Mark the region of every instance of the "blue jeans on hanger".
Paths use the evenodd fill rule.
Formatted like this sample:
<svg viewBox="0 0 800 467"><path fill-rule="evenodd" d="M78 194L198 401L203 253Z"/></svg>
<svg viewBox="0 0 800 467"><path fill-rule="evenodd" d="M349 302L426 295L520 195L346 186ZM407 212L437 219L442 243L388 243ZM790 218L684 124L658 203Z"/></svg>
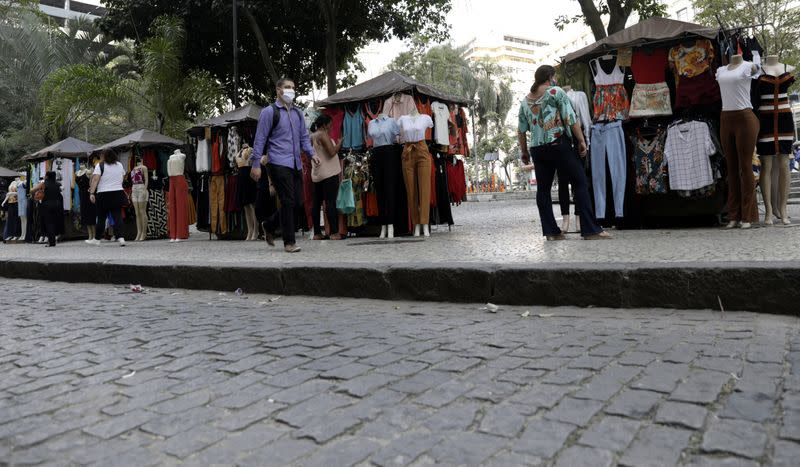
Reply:
<svg viewBox="0 0 800 467"><path fill-rule="evenodd" d="M591 148L591 165L596 214L598 219L606 217L606 159L608 162L612 185L615 216L619 218L623 217L624 200L626 181L626 153L625 140L621 120L609 123L600 123L592 125Z"/></svg>

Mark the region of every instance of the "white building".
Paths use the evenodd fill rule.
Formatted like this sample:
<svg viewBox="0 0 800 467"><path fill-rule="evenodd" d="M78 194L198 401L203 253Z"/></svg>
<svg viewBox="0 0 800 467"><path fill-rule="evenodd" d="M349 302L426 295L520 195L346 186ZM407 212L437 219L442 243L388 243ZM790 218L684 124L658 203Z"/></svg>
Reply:
<svg viewBox="0 0 800 467"><path fill-rule="evenodd" d="M99 18L105 14L105 8L101 6L97 0L84 1L68 0L39 0L39 10L63 26L65 20L76 18L83 16L93 19Z"/></svg>

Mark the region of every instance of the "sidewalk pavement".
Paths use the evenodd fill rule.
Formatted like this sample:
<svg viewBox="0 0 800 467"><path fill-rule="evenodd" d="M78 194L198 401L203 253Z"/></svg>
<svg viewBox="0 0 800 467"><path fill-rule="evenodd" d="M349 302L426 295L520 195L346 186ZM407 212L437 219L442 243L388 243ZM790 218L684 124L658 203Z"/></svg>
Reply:
<svg viewBox="0 0 800 467"><path fill-rule="evenodd" d="M699 309L704 308L796 313L800 280L800 224L727 231L719 228L612 231L613 241L581 241L578 234L570 234L567 241L545 242L534 202L525 200L484 203L465 203L453 210L457 225L436 227L430 238L402 237L386 241L373 237L357 237L338 242L301 240L302 253L289 255L279 245L271 249L263 242L218 241L201 232L193 232L190 241L175 244L167 241L129 242L125 249L111 243L95 247L72 241L45 250L41 245L1 245L0 250L0 276L78 282L139 283L151 286L225 290L240 288L252 292L389 299L488 302L518 304ZM791 206L793 218L800 219L800 206Z"/></svg>

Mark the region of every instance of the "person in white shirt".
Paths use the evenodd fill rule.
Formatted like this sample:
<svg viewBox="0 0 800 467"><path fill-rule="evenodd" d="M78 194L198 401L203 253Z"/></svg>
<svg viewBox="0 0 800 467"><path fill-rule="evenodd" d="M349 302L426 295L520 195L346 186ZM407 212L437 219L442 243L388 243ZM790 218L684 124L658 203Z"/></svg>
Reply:
<svg viewBox="0 0 800 467"><path fill-rule="evenodd" d="M102 159L94 168L89 191L90 195L90 201L97 206L97 221L95 238L86 240L87 244L99 245L105 228L106 219L110 213L113 223L114 235L121 247L126 245L123 235L122 222L122 207L125 201L125 195L122 184L125 173L125 169L119 161L116 153L107 149L102 155Z"/></svg>

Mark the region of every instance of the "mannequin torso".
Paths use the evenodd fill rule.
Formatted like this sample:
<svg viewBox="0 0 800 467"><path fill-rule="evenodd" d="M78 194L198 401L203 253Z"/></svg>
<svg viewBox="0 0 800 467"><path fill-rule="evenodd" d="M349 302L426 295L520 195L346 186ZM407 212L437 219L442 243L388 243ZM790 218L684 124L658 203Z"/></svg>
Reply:
<svg viewBox="0 0 800 467"><path fill-rule="evenodd" d="M766 57L766 62L762 68L764 72L768 75L773 76L779 76L785 73L792 73L795 69L793 66L785 64L779 62L778 57L773 55L771 55Z"/></svg>
<svg viewBox="0 0 800 467"><path fill-rule="evenodd" d="M168 176L179 176L184 174L185 158L187 157L178 149L171 155L168 161Z"/></svg>

